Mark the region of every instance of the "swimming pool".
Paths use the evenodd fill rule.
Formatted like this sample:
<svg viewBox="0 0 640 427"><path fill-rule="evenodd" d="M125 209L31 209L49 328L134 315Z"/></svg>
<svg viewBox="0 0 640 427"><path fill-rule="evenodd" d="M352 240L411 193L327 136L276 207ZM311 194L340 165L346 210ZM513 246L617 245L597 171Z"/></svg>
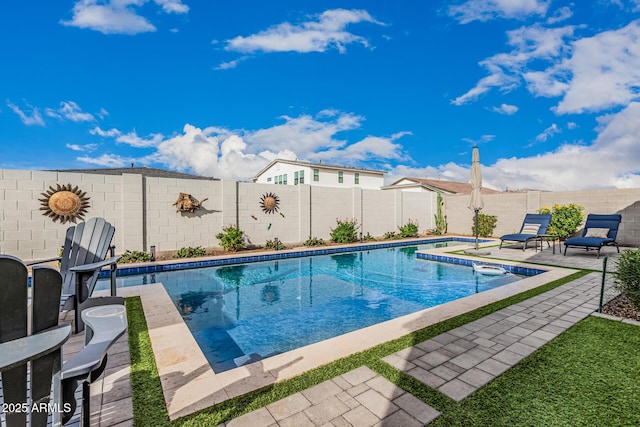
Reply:
<svg viewBox="0 0 640 427"><path fill-rule="evenodd" d="M378 249L299 258L283 259L225 266L163 272L119 278L119 286L159 282L163 284L215 372L221 372L248 363L437 305L503 285L525 277L521 275L485 276L474 274L471 267L416 259L416 250L458 243L449 242Z"/></svg>

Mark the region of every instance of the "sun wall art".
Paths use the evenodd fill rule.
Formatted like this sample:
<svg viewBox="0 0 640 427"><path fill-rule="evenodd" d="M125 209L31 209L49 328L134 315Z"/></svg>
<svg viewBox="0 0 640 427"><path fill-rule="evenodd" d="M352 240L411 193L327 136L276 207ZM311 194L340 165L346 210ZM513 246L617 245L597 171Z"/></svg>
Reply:
<svg viewBox="0 0 640 427"><path fill-rule="evenodd" d="M40 211L43 211L43 215L50 217L54 222L59 221L63 224L70 222L75 223L77 219L83 220L86 213L89 207L89 202L90 198L86 196L86 192L79 190L78 186L56 184L56 189L51 185L46 193L41 193L44 198L38 199L41 203Z"/></svg>
<svg viewBox="0 0 640 427"><path fill-rule="evenodd" d="M264 213L271 214L277 212L279 207L279 199L277 195L273 193L269 192L261 196L260 205Z"/></svg>

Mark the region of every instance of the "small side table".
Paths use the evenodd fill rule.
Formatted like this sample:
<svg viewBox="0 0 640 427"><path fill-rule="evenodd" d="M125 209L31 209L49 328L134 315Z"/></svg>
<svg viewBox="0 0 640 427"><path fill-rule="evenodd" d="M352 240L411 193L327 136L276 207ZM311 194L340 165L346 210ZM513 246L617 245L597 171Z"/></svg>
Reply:
<svg viewBox="0 0 640 427"><path fill-rule="evenodd" d="M560 239L558 235L552 235L546 234L544 235L539 235L537 239L537 241L541 243L540 244L541 252L543 249L543 242L551 243L553 254L555 254L556 250L556 240L558 243L559 248L560 246Z"/></svg>

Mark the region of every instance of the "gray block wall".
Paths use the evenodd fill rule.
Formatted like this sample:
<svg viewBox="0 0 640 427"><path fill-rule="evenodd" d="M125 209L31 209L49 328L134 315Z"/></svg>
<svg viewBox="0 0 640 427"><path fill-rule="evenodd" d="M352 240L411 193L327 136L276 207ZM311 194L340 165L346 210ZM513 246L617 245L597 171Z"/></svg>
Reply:
<svg viewBox="0 0 640 427"><path fill-rule="evenodd" d="M563 205L573 203L582 205L586 213L605 214L622 213L622 220L617 239L618 243L625 246L640 247L640 189L612 189L610 190L594 190L555 192L548 192L532 191L524 193L508 193L483 196L486 207L480 212L497 216L497 226L493 233L496 237L513 232L519 231L526 213L536 213L537 209L544 207L551 207L556 204ZM469 201L469 196L463 195L446 195L445 200L445 208L447 215L449 233L471 235L471 229L473 222L473 211L467 208Z"/></svg>
<svg viewBox="0 0 640 427"><path fill-rule="evenodd" d="M394 231L409 219L419 221L420 231L432 228L436 201L435 193L411 193L353 188L314 187L309 185L285 186L229 181L146 177L139 174L108 175L80 173L14 170L0 170L0 253L13 255L26 260L56 257L63 242L66 230L70 224L62 224L42 215L40 198L51 186L71 184L88 194L90 208L84 218L103 217L117 228L114 241L118 255L128 249L147 251L154 245L157 251L172 251L188 246L218 247L219 243L215 236L225 226L236 224L245 232L250 244L260 246L277 237L283 242L293 244L304 242L309 237L329 238L331 228L335 228L337 219L356 219L361 226L361 232L381 237L386 231ZM192 212L177 212L173 204L181 192L188 193L199 200L204 200L202 209ZM260 206L261 197L268 193L275 193L280 201L278 212L270 214L263 212Z"/></svg>

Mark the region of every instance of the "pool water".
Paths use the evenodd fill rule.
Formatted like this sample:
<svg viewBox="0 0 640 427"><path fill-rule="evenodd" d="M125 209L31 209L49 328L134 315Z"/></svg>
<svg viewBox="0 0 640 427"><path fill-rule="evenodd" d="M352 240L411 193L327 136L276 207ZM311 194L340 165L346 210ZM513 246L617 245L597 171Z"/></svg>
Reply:
<svg viewBox="0 0 640 427"><path fill-rule="evenodd" d="M159 282L163 284L215 372L219 372L421 310L510 283L525 277L511 273L500 276L487 276L474 273L472 267L417 259L416 250L456 244L456 242L379 249L215 267L164 272L120 278L128 285Z"/></svg>

